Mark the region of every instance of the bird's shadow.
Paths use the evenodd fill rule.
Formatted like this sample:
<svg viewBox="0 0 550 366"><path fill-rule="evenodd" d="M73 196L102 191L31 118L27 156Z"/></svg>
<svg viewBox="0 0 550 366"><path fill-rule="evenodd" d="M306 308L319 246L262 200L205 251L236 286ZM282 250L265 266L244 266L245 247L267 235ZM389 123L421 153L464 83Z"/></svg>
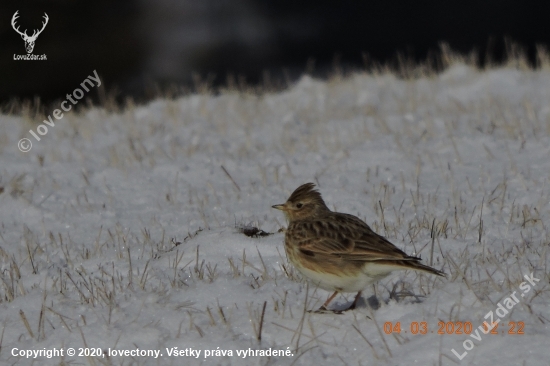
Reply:
<svg viewBox="0 0 550 366"><path fill-rule="evenodd" d="M380 308L381 304L376 295L372 295L366 299L362 295L359 299L356 305L356 309L366 308L369 307L373 310L376 310ZM353 302L353 298L352 300L344 303L337 302L331 309L334 313L340 314L346 312L349 308Z"/></svg>
<svg viewBox="0 0 550 366"><path fill-rule="evenodd" d="M359 304L364 304L366 308L367 303L371 309L375 310L379 309L381 305L380 302L376 296L377 295L372 295L366 299L362 298L360 299Z"/></svg>
<svg viewBox="0 0 550 366"><path fill-rule="evenodd" d="M374 294L367 298L361 296L356 305L356 309L366 308L369 307L373 310L378 310L381 306L381 302L375 294ZM392 292L389 298L385 299L384 303L387 304L392 300L394 300L398 302L407 297L412 297L415 299L410 302L417 303L422 303L422 295L417 295L409 291L403 291L399 292ZM344 303L336 303L331 309L332 312L339 314L346 312L349 308L353 301L353 299Z"/></svg>

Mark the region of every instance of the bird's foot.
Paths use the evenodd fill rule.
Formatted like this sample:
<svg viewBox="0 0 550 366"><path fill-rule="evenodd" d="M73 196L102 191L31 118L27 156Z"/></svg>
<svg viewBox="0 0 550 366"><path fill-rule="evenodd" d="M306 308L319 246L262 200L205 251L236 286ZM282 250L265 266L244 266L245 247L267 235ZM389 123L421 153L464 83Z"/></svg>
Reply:
<svg viewBox="0 0 550 366"><path fill-rule="evenodd" d="M343 310L330 310L325 307L326 306L321 306L319 309L315 310L308 310L309 313L324 314L339 314L337 315L343 314L343 312L348 310L348 309L341 311Z"/></svg>
<svg viewBox="0 0 550 366"><path fill-rule="evenodd" d="M325 307L326 306L321 306L319 309L315 310L310 310L306 311L309 313L318 314L341 314L343 313L339 310L330 310Z"/></svg>

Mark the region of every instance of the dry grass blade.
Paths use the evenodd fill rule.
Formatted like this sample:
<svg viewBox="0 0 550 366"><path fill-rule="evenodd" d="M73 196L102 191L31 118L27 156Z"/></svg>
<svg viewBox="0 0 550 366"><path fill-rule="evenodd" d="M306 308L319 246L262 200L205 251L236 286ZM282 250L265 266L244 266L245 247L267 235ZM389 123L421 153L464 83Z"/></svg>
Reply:
<svg viewBox="0 0 550 366"><path fill-rule="evenodd" d="M240 187L238 185L229 173L223 165L221 165L221 167L224 172L231 181L236 188L239 192L241 191Z"/></svg>
<svg viewBox="0 0 550 366"><path fill-rule="evenodd" d="M258 337L258 341L261 342L262 336L262 332L264 321L265 312L267 303L267 301L264 301L264 302L261 315L259 328Z"/></svg>
<svg viewBox="0 0 550 366"><path fill-rule="evenodd" d="M380 359L380 358L376 352L375 348L373 346L364 335L357 327L355 324L352 324L352 326L359 334L365 341L370 347L376 359Z"/></svg>
<svg viewBox="0 0 550 366"><path fill-rule="evenodd" d="M384 334L383 334L381 329L378 324L372 311L373 310L369 308L369 311L371 315L371 319L372 319L378 331L379 335L383 342L386 350L391 358L393 356L389 347L389 346L386 341Z"/></svg>
<svg viewBox="0 0 550 366"><path fill-rule="evenodd" d="M25 314L23 310L20 310L19 313L20 316L30 336L30 337L34 339L34 334L32 331L28 321Z"/></svg>

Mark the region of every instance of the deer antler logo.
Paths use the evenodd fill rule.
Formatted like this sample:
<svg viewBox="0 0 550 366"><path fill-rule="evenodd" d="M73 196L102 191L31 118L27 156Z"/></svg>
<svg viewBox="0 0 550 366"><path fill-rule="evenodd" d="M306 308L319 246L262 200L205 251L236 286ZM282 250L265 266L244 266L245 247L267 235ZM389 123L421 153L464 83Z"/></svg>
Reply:
<svg viewBox="0 0 550 366"><path fill-rule="evenodd" d="M19 34L20 34L25 43L25 47L28 54L32 53L37 37L38 37L47 25L49 19L46 12L44 16L45 20L42 24L42 29L38 30L34 30L34 31L31 37L26 34L26 30L23 32L19 31L19 27L16 28L16 20L19 16L18 15L18 11L16 11L12 18L11 23L14 30Z"/></svg>

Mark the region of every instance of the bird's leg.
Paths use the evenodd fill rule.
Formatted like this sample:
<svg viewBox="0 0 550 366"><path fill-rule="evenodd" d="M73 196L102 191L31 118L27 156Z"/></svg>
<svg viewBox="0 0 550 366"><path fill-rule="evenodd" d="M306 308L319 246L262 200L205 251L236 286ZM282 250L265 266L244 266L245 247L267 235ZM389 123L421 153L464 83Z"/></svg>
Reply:
<svg viewBox="0 0 550 366"><path fill-rule="evenodd" d="M354 301L353 302L347 309L343 310L344 311L352 310L355 309L359 299L361 295L361 291L359 291L355 297Z"/></svg>
<svg viewBox="0 0 550 366"><path fill-rule="evenodd" d="M354 301L351 306L350 309L355 309L359 299L360 299L361 295L362 292L360 290L355 297Z"/></svg>
<svg viewBox="0 0 550 366"><path fill-rule="evenodd" d="M328 297L328 298L322 306L318 309L313 312L317 313L322 313L327 312L327 307L328 305L334 298L338 293L338 291L335 291L332 295Z"/></svg>

